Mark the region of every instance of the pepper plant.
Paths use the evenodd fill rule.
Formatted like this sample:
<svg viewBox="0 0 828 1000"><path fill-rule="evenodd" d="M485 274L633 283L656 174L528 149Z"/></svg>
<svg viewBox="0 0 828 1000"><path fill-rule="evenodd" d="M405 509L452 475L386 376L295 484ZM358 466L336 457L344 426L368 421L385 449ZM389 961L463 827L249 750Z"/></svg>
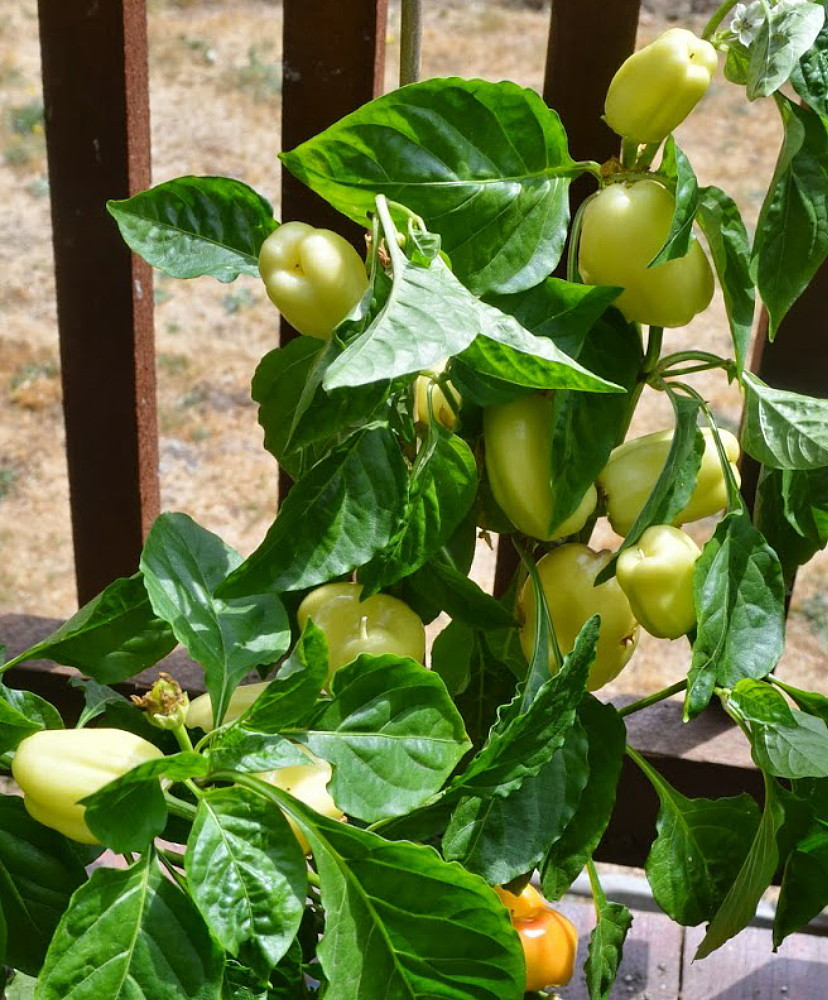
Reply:
<svg viewBox="0 0 828 1000"><path fill-rule="evenodd" d="M451 78L412 84L374 100L282 157L286 168L366 232L364 261L342 240L295 222L280 227L267 200L236 179L184 176L108 207L130 247L170 277L260 275L273 302L306 334L264 356L251 381L266 447L295 481L259 547L245 558L183 513L164 513L150 530L137 575L114 582L56 632L0 669L38 657L79 668L86 707L75 731L39 696L0 685L0 763L15 774L26 797L0 795L0 965L9 968L6 998L274 1000L278 998L514 1000L571 972L572 932L558 929L558 957L520 935L550 922L547 903L523 890L532 877L555 902L586 867L596 899L595 926L584 962L590 997L609 998L632 915L604 895L592 859L609 821L625 754L653 785L661 806L646 867L655 900L679 924L708 926L696 957L708 955L745 926L777 871L783 875L773 934L776 945L828 905L828 696L794 688L773 675L784 645L785 597L796 570L828 541L828 401L768 386L744 367L758 298L768 313L771 338L828 253L828 28L822 3L727 0L698 37L676 31L633 56L612 82L606 117L619 134L619 156L606 164L572 159L558 114L518 85ZM772 98L784 124L784 142L752 241L733 200L717 186L702 186L671 132L702 96L716 60L747 99ZM765 797L686 798L626 741L625 716L682 691L686 725L717 700L741 730L764 777ZM618 710L600 692L633 655L642 626L688 644L686 679ZM738 491L737 439L719 429L708 404L686 377L707 368L739 384L745 401L741 448L763 468L752 514ZM682 325L709 303L715 275L726 305L733 355L662 348L662 324ZM111 688L161 660L179 642L203 669L206 694L190 711L174 679L164 678L135 706ZM467 576L479 533L509 535L523 559L504 594L488 594ZM669 396L675 419L652 439L623 443L645 384ZM682 543L675 526L721 512L701 553ZM590 551L596 521L608 514L623 540L615 554ZM570 220L569 186L582 175L594 181L593 194ZM446 621L423 664L422 627L444 613ZM124 857L124 867L87 868L104 847Z"/></svg>

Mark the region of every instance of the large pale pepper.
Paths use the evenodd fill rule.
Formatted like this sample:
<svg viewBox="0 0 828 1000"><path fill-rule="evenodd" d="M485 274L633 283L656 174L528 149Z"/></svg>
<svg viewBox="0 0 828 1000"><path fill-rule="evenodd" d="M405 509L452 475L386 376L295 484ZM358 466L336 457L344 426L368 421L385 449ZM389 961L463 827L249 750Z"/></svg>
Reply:
<svg viewBox="0 0 828 1000"><path fill-rule="evenodd" d="M605 121L615 132L640 144L662 141L686 118L709 87L717 65L717 52L711 44L682 27L667 30L654 41L626 59L612 79L605 101Z"/></svg>
<svg viewBox="0 0 828 1000"><path fill-rule="evenodd" d="M387 594L375 594L363 601L359 600L363 588L359 584L348 582L326 584L310 592L302 601L296 614L299 625L303 630L309 619L323 631L327 640L330 676L334 671L355 659L362 654L408 656L423 663L425 655L425 629L419 616L402 601Z"/></svg>
<svg viewBox="0 0 828 1000"><path fill-rule="evenodd" d="M679 528L668 525L653 525L645 530L636 544L621 552L616 563L616 577L629 602L635 617L646 631L655 637L674 639L687 633L696 623L693 587L694 566L702 553L693 539Z"/></svg>
<svg viewBox="0 0 828 1000"><path fill-rule="evenodd" d="M682 327L710 304L714 290L714 279L708 259L700 243L692 236L687 255L652 267L648 266L664 245L670 232L675 206L675 197L662 185L654 180L613 183L599 191L587 204L584 210L578 255L579 271L585 283L619 287L624 290L614 303L629 321L660 327Z"/></svg>
<svg viewBox="0 0 828 1000"><path fill-rule="evenodd" d="M607 514L611 525L618 534L626 537L651 493L666 461L672 443L673 429L667 429L629 440L614 449L598 481L606 499ZM688 502L673 519L673 524L677 526L712 515L725 508L728 501L728 489L711 429L703 428L704 450L694 490ZM734 477L739 482L737 463L740 452L738 441L730 431L719 430L719 434Z"/></svg>
<svg viewBox="0 0 828 1000"><path fill-rule="evenodd" d="M364 264L356 250L344 238L329 230L316 229L305 223L296 221L283 224L267 237L260 250L259 271L270 299L290 324L300 333L323 340L329 340L334 329L360 300L369 285Z"/></svg>
<svg viewBox="0 0 828 1000"><path fill-rule="evenodd" d="M161 750L143 738L126 731L107 728L91 729L45 729L27 737L18 745L12 764L12 775L24 793L24 806L34 819L76 841L88 844L100 843L86 825L84 817L87 808L78 802L145 761L163 756Z"/></svg>
<svg viewBox="0 0 828 1000"><path fill-rule="evenodd" d="M301 747L310 760L307 764L292 765L268 772L263 772L255 775L276 787L291 794L306 805L322 815L332 819L343 820L346 816L338 807L326 787L332 778L332 770L329 763L315 756L305 747ZM309 854L310 848L306 836L291 817L286 818L304 854Z"/></svg>
<svg viewBox="0 0 828 1000"><path fill-rule="evenodd" d="M486 471L494 499L517 529L531 537L548 541L576 533L582 528L595 509L598 495L594 485L590 484L575 511L554 529L550 531L556 500L554 485L551 480L551 463L553 398L544 394L532 394L508 403L485 408L483 417Z"/></svg>
<svg viewBox="0 0 828 1000"><path fill-rule="evenodd" d="M550 551L537 562L537 569L549 609L558 644L563 655L571 651L581 627L596 613L600 615L601 622L595 660L591 668L587 688L594 692L616 677L628 662L636 647L640 629L629 603L615 577L595 587L595 578L613 556L610 551L597 552L580 543L566 543ZM519 641L528 660L533 653L536 618L536 605L534 589L530 578L522 589L519 603L522 622ZM549 662L551 671L555 669L555 660L550 649Z"/></svg>

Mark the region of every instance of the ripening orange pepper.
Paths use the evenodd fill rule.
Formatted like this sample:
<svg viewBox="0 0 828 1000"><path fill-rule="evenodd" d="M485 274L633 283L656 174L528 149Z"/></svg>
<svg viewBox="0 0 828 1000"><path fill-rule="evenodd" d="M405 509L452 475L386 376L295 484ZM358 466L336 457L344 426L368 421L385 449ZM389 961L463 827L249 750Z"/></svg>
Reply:
<svg viewBox="0 0 828 1000"><path fill-rule="evenodd" d="M497 886L494 890L510 911L511 922L519 936L523 948L526 966L526 991L538 990L550 986L559 986L567 984L573 975L577 949L578 935L576 928L567 918L552 907L549 902L529 883L519 895Z"/></svg>

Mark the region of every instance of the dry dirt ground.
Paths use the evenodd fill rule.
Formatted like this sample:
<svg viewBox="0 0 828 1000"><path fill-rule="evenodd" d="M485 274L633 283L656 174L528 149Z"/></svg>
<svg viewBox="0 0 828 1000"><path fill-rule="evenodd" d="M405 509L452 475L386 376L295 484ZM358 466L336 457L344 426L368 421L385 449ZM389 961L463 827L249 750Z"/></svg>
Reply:
<svg viewBox="0 0 828 1000"><path fill-rule="evenodd" d="M42 129L35 0L0 0L0 313L0 611L67 617L75 608L50 239L48 190ZM273 516L276 468L264 450L247 386L258 358L275 344L278 318L253 279L223 287L205 279L180 284L160 277L155 285L163 508L184 510L245 553L254 548ZM279 168L281 3L263 0L149 0L154 180L159 182L181 174L217 173L240 177L279 204ZM457 0L425 5L424 76L456 75L507 78L539 90L542 80L549 7ZM748 106L740 91L718 78L697 111L677 134L703 183L717 183L734 196L753 225L774 161L780 132L771 101ZM783 677L820 688L828 645L827 559L823 553L801 575L792 610ZM680 677L686 668L686 644L645 641L619 683L619 689L645 692ZM719 300L690 329L668 333L667 349L691 342L725 355L730 344ZM719 377L697 381L727 427L738 424L739 400ZM640 40L644 44L665 27L668 16L688 10L692 4L660 0L644 7ZM646 399L633 429L639 433L662 426L667 418L662 399ZM395 85L399 9L393 3L388 30L388 90ZM485 577L492 563L482 553L479 572ZM600 543L614 542L605 528ZM700 539L711 525L699 525Z"/></svg>

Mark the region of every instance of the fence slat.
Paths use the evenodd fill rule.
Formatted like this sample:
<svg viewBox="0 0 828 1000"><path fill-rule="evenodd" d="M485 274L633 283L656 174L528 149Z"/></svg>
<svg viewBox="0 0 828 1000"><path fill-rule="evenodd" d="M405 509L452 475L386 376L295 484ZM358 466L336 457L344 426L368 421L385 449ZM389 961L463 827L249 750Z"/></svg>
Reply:
<svg viewBox="0 0 828 1000"><path fill-rule="evenodd" d="M159 509L158 464L151 268L131 256L105 208L106 199L127 197L150 184L150 151L145 0L122 0L91 4L86 0L39 0L39 18L63 390L78 598L83 603L115 578L136 572L143 536Z"/></svg>
<svg viewBox="0 0 828 1000"><path fill-rule="evenodd" d="M282 149L290 150L381 93L383 89L388 0L318 0L314 4L303 0L285 0L283 28L283 90ZM283 169L281 221L302 220L314 226L336 230L350 240L361 252L364 248L363 230L349 222L326 202ZM286 321L281 320L280 341L282 347L297 335ZM279 495L284 497L293 480L280 468Z"/></svg>

